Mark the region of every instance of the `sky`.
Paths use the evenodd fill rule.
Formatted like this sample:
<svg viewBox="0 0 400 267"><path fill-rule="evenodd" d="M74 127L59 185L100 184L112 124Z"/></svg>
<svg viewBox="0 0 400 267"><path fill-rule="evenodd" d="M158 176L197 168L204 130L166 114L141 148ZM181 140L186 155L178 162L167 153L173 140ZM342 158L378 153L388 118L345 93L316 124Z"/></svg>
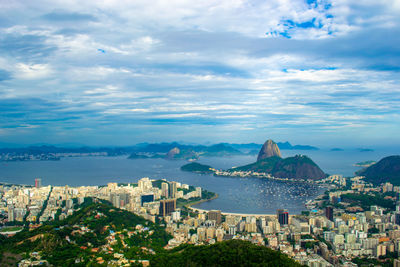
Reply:
<svg viewBox="0 0 400 267"><path fill-rule="evenodd" d="M163 142L178 141L192 143L261 143L270 138L276 141L289 141L295 144L338 147L355 146L400 145L400 0L363 1L275 0L268 1L222 0L189 1L177 0L150 1L108 0L84 1L78 0L0 0L0 144L62 144L73 143L89 145L130 145L141 142Z"/></svg>

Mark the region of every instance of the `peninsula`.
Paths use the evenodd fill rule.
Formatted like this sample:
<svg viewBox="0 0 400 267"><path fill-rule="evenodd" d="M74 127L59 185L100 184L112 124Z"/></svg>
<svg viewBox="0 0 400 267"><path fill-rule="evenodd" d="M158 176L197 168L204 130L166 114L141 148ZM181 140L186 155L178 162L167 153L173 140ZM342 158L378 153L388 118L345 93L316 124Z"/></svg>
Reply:
<svg viewBox="0 0 400 267"><path fill-rule="evenodd" d="M188 164L181 167L181 169L185 171L214 173L215 176L227 176L250 177L256 177L282 180L305 181L313 181L323 179L327 176L312 159L304 155L297 155L293 157L283 158L282 159L280 150L277 144L271 140L267 140L258 153L257 161L253 163L244 166L236 167L226 170L217 170L208 165L196 164Z"/></svg>

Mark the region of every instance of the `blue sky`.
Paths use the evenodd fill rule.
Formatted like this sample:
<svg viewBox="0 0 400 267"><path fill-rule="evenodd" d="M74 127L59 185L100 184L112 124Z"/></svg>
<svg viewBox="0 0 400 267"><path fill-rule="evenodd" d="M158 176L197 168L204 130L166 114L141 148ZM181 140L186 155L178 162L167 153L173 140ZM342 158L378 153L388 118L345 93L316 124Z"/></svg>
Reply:
<svg viewBox="0 0 400 267"><path fill-rule="evenodd" d="M207 1L130 1L126 0L78 1L40 0L34 1L0 0L0 143L48 144L77 143L92 145L127 145L143 142L179 141L200 143L233 142L262 142L269 138L280 141L321 146L355 146L400 145L400 1L299 1L293 0L257 1L231 0Z"/></svg>

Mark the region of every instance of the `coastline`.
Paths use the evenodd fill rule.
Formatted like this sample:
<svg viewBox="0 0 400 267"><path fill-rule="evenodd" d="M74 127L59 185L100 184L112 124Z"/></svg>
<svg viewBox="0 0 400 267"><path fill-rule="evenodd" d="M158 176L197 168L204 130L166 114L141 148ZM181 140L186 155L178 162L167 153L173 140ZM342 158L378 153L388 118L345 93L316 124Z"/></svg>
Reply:
<svg viewBox="0 0 400 267"><path fill-rule="evenodd" d="M239 213L225 212L221 211L221 214L227 216L238 216L245 217L250 216L258 218L261 217L275 217L278 215L274 214L257 214ZM196 208L189 206L188 208L194 212L205 213L209 212L211 210L199 209L201 208ZM297 214L289 214L289 217L297 216Z"/></svg>
<svg viewBox="0 0 400 267"><path fill-rule="evenodd" d="M215 196L209 199L204 199L197 201L189 203L185 205L184 206L192 211L202 213L207 213L211 210L208 210L192 207L194 205L213 200L219 197L220 196L216 193L215 192ZM258 218L261 217L274 217L277 215L275 214L255 214L239 213L225 212L221 211L221 214L227 216L231 215L232 216L240 216L245 217L250 216ZM289 218L290 217L296 216L296 214L289 214Z"/></svg>
<svg viewBox="0 0 400 267"><path fill-rule="evenodd" d="M214 194L216 195L211 198L207 199L203 199L196 201L188 203L184 205L182 205L190 209L192 208L191 206L199 204L205 202L213 200L219 197L220 196L216 193Z"/></svg>

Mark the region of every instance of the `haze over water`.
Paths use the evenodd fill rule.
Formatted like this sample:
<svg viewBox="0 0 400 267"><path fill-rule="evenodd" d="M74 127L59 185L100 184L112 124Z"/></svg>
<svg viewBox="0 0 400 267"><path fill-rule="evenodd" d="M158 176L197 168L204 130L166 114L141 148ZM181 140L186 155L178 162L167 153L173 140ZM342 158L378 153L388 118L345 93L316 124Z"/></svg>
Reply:
<svg viewBox="0 0 400 267"><path fill-rule="evenodd" d="M255 178L238 178L216 177L209 175L202 175L180 171L180 167L187 162L182 160L172 161L161 159L143 159L129 160L124 157L84 157L80 158L63 158L59 161L0 162L0 182L4 182L20 184L33 184L34 178L39 177L43 179L43 184L79 186L84 185L103 185L109 182L132 183L143 177L149 177L153 179L165 179L202 187L207 190L220 194L217 199L196 206L205 209L219 209L226 212L249 213L274 213L279 208L288 208L290 213L299 213L305 209L304 203L322 193L325 189L306 184L281 182ZM281 151L284 157L296 154L304 154L309 156L326 172L330 174L342 174L350 177L358 168L351 165L357 162L368 160L379 160L382 156L387 156L394 151L379 151L369 152L347 151L333 152L324 150L314 151L289 151ZM255 161L256 156L237 156L222 158L201 158L198 162L210 165L219 169L225 169L235 166L244 165Z"/></svg>

